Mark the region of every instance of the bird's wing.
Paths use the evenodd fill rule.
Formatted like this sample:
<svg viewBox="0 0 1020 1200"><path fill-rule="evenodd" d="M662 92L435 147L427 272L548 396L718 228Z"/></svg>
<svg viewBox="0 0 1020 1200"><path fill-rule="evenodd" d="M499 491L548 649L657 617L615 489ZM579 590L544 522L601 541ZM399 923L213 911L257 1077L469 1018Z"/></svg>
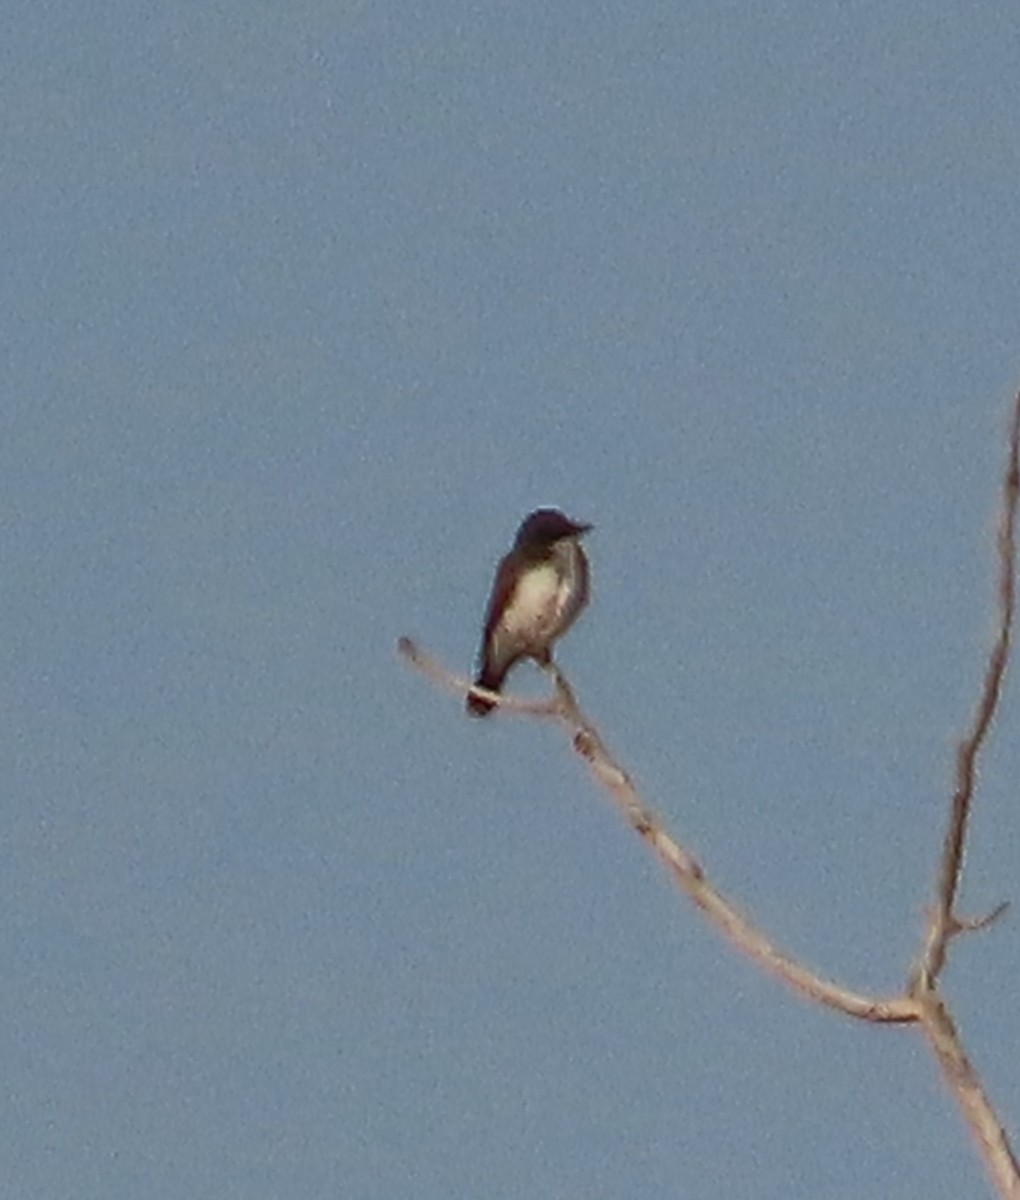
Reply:
<svg viewBox="0 0 1020 1200"><path fill-rule="evenodd" d="M519 636L513 631L500 626L500 618L510 601L516 582L516 564L513 554L508 554L501 561L498 567L488 605L481 652L482 661L487 668L501 673L509 668L520 654L522 649Z"/></svg>

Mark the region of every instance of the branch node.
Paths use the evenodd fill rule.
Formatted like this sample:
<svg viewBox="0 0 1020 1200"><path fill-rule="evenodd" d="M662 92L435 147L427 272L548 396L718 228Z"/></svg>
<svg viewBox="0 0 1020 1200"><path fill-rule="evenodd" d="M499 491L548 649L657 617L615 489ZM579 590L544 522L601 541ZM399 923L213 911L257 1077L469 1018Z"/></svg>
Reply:
<svg viewBox="0 0 1020 1200"><path fill-rule="evenodd" d="M574 734L573 745L575 751L589 762L593 760L597 751L597 742L591 731L585 728L581 728Z"/></svg>

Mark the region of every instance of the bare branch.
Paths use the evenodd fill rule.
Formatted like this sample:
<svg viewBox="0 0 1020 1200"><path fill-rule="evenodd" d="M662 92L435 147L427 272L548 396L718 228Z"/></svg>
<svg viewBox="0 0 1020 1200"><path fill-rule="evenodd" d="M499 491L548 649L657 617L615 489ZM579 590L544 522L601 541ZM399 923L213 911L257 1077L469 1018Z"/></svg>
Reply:
<svg viewBox="0 0 1020 1200"><path fill-rule="evenodd" d="M470 679L450 673L434 658L425 652L410 637L400 636L397 645L398 652L414 666L442 688L463 694L471 692L491 701L503 710L519 714L540 717L557 717L560 711L556 700L532 700L491 691L473 684Z"/></svg>
<svg viewBox="0 0 1020 1200"><path fill-rule="evenodd" d="M935 989L924 992L919 998L922 1006L921 1025L936 1057L949 1090L956 1100L998 1194L1005 1200L1020 1200L1020 1166L1012 1151L1008 1138L963 1047L956 1026L938 993Z"/></svg>
<svg viewBox="0 0 1020 1200"><path fill-rule="evenodd" d="M881 999L859 994L821 977L775 946L751 921L710 884L699 861L667 832L659 819L643 801L626 771L614 760L597 730L581 711L571 686L558 668L550 667L556 693L552 701L529 701L479 690L484 695L510 710L557 721L571 733L573 746L595 778L608 792L621 815L668 870L675 881L720 931L748 956L803 995L853 1017L880 1023L907 1023L919 1020L920 1008L910 996ZM401 654L441 686L463 693L471 687L470 681L449 673L408 639L402 637L397 645Z"/></svg>
<svg viewBox="0 0 1020 1200"><path fill-rule="evenodd" d="M1020 485L1020 395L1015 396L1009 429L1007 467L1004 475L997 542L999 558L998 605L998 627L984 677L980 699L969 731L957 748L955 786L940 863L935 906L931 910L918 960L912 972L910 988L912 993L932 987L945 965L948 941L967 924L957 920L953 911L960 883L967 827L977 775L978 761L997 711L1011 646L1015 607L1016 516Z"/></svg>

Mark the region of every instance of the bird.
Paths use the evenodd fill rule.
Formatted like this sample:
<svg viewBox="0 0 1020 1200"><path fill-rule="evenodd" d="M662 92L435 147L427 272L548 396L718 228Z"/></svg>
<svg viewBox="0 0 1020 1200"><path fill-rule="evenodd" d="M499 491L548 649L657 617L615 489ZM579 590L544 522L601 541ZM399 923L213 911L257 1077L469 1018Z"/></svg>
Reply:
<svg viewBox="0 0 1020 1200"><path fill-rule="evenodd" d="M559 509L543 508L531 512L520 524L511 551L499 562L488 604L474 685L498 693L509 670L522 658L531 658L544 667L552 663L552 644L567 632L589 600L589 563L579 541L594 526L569 520ZM496 706L494 702L470 690L465 705L471 715L484 717Z"/></svg>

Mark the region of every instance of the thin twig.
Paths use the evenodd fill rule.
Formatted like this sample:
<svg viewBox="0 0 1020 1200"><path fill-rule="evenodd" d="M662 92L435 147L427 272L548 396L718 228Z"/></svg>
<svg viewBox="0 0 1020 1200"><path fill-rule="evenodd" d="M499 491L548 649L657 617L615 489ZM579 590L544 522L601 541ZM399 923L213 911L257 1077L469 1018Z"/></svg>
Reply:
<svg viewBox="0 0 1020 1200"><path fill-rule="evenodd" d="M677 884L709 918L739 949L800 993L848 1015L878 1023L907 1023L919 1020L920 1008L911 997L876 998L857 993L822 977L801 964L777 946L709 882L699 861L667 832L654 812L644 803L628 773L612 758L596 728L580 709L570 684L558 669L552 668L556 696L551 701L529 701L498 693L481 692L505 709L556 721L570 732L574 749L585 762L595 779L608 791L619 812L671 874ZM448 672L407 637L398 640L399 653L441 686L464 695L472 686L470 681Z"/></svg>
<svg viewBox="0 0 1020 1200"><path fill-rule="evenodd" d="M1004 475L997 541L999 560L998 600L998 626L985 674L980 699L969 731L957 748L955 786L940 862L935 904L931 909L920 953L912 973L910 990L915 993L933 986L945 964L948 943L952 937L966 927L967 922L956 917L954 911L961 876L967 827L977 775L978 762L997 711L1010 652L1015 609L1016 515L1020 484L1020 395L1018 391L1014 401L1009 429L1007 467Z"/></svg>

